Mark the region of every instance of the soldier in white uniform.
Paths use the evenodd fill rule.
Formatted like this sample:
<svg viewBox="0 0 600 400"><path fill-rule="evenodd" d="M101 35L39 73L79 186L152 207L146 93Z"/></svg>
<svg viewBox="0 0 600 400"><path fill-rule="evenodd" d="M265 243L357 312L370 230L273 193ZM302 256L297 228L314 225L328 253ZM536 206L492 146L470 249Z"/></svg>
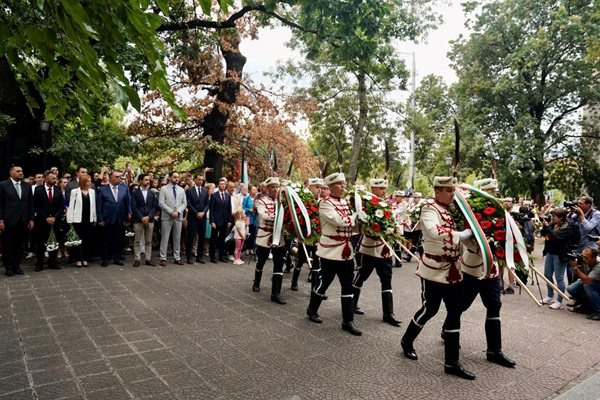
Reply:
<svg viewBox="0 0 600 400"><path fill-rule="evenodd" d="M363 284L375 269L380 280L381 284L381 292L383 315L383 321L394 326L399 326L401 322L395 316L393 310L392 275L392 249L385 245L381 239L363 234L357 257L360 267L355 275L353 283L354 293L354 314L363 315L364 311L358 306L358 302ZM370 179L371 193L375 195L380 200L384 201L388 183L386 179Z"/></svg>
<svg viewBox="0 0 600 400"><path fill-rule="evenodd" d="M445 372L466 379L474 380L476 376L464 369L459 361L460 319L460 309L462 293L462 276L459 263L460 242L469 238L472 234L469 228L459 233L448 210L454 199L454 192L458 181L453 177L434 177L435 199L422 206L420 221L422 228L424 253L420 260L416 273L421 277L422 299L422 306L413 317L402 339L401 344L405 357L414 360L418 359L413 343L427 321L436 315L443 300L447 310L447 315L444 323L445 347Z"/></svg>
<svg viewBox="0 0 600 400"><path fill-rule="evenodd" d="M460 263L463 274L463 299L461 307L461 312L467 311L479 293L486 310L485 332L487 343L486 357L489 361L507 367L512 368L517 364L502 352L501 329L500 313L501 305L501 286L499 276L496 270L492 270L489 276L484 276L483 267L483 260L480 247L473 237L463 242L464 250L460 258ZM475 182L480 189L492 194L496 194L497 184L495 179L490 178ZM443 331L442 338L446 338Z"/></svg>
<svg viewBox="0 0 600 400"><path fill-rule="evenodd" d="M342 329L354 335L360 336L362 332L353 323L354 307L352 286L354 263L353 259L354 253L351 243L355 218L346 202L342 197L346 188L346 181L343 173L335 173L325 178L325 184L330 188L330 196L320 200L319 205L319 214L321 223L322 235L317 247L317 254L321 261L321 284L311 291L310 303L307 309L307 314L311 321L318 323L323 323L317 311L329 286L337 275L341 284L341 305L343 318Z"/></svg>
<svg viewBox="0 0 600 400"><path fill-rule="evenodd" d="M298 254L292 275L291 284L291 290L296 291L298 290L298 280L303 264L307 261L306 254L311 258L311 264L312 268L309 272L309 280L311 283L311 289L314 289L320 283L320 272L321 272L319 259L316 254L317 244L309 245L305 245L306 249L305 253L301 243L299 245ZM307 188L312 194L315 200L315 204L318 204L320 194L323 183L323 179L319 178L310 178L307 183Z"/></svg>
<svg viewBox="0 0 600 400"><path fill-rule="evenodd" d="M265 181L266 185L266 194L256 201L256 207L259 227L256 238L256 243L257 247L256 251L257 259L253 289L254 293L260 291L260 284L263 270L265 263L269 257L269 253L272 253L273 259L273 272L272 281L271 300L276 303L281 304L286 304L285 300L281 297L281 291L283 276L283 268L285 252L283 237L277 246L273 246L273 236L276 205L276 198L280 183L278 177L270 177Z"/></svg>

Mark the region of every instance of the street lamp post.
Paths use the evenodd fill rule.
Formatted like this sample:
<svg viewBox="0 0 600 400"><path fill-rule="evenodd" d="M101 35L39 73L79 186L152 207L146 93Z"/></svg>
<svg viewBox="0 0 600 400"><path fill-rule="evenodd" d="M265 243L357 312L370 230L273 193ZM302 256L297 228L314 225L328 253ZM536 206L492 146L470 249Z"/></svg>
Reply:
<svg viewBox="0 0 600 400"><path fill-rule="evenodd" d="M411 80L411 90L412 102L411 106L413 114L413 121L412 119L413 126L410 132L410 148L409 167L408 176L411 188L414 189L415 161L415 136L416 126L415 122L416 104L416 57L415 52L407 53L409 52L397 52L400 54L408 55L412 57Z"/></svg>
<svg viewBox="0 0 600 400"><path fill-rule="evenodd" d="M445 163L448 168L449 172L449 175L452 175L452 170L453 158L450 156L446 156L445 159Z"/></svg>
<svg viewBox="0 0 600 400"><path fill-rule="evenodd" d="M241 181L242 183L246 183L245 169L245 152L248 145L249 141L248 137L244 135L241 140L240 142L241 148Z"/></svg>

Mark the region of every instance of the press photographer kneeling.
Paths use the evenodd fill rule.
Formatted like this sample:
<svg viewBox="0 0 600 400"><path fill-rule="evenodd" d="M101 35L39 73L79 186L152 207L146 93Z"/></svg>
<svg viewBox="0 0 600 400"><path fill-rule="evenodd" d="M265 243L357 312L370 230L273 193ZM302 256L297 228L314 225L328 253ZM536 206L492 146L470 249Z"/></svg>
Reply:
<svg viewBox="0 0 600 400"><path fill-rule="evenodd" d="M595 249L589 248L585 248L582 253L581 262L574 260L569 261L573 269L574 273L578 279L573 283L567 287L567 291L571 297L577 301L572 311L589 314L586 319L600 321L600 263L597 258L599 252Z"/></svg>

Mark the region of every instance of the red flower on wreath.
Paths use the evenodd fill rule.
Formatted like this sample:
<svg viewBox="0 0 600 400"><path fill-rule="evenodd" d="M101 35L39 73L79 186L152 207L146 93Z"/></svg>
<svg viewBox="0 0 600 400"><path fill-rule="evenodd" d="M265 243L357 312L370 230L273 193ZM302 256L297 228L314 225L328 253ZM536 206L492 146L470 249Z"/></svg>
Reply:
<svg viewBox="0 0 600 400"><path fill-rule="evenodd" d="M483 213L488 216L489 216L493 215L496 211L496 209L494 207L488 206L483 209Z"/></svg>
<svg viewBox="0 0 600 400"><path fill-rule="evenodd" d="M496 257L501 258L499 259L504 259L505 257L505 253L504 249L500 248L496 248L495 253Z"/></svg>
<svg viewBox="0 0 600 400"><path fill-rule="evenodd" d="M481 221L483 216L482 215L482 214L477 212L475 213L474 214L477 221Z"/></svg>
<svg viewBox="0 0 600 400"><path fill-rule="evenodd" d="M375 206L379 204L379 201L377 197L372 197L372 199L370 201L371 204Z"/></svg>
<svg viewBox="0 0 600 400"><path fill-rule="evenodd" d="M522 259L520 254L517 250L514 254L514 260L515 262L519 262L523 260Z"/></svg>
<svg viewBox="0 0 600 400"><path fill-rule="evenodd" d="M390 219L391 217L391 212L389 210L385 210L384 213L384 218L386 219Z"/></svg>
<svg viewBox="0 0 600 400"><path fill-rule="evenodd" d="M374 232L380 232L381 228L379 224L380 223L373 223L371 227Z"/></svg>
<svg viewBox="0 0 600 400"><path fill-rule="evenodd" d="M504 222L502 218L499 218L495 224L494 226L497 228L502 228L504 226Z"/></svg>
<svg viewBox="0 0 600 400"><path fill-rule="evenodd" d="M498 241L504 241L506 238L506 232L502 230L497 230L499 231L495 231L493 234L494 239Z"/></svg>
<svg viewBox="0 0 600 400"><path fill-rule="evenodd" d="M482 220L480 224L482 229L485 230L489 230L492 226L492 222L488 220Z"/></svg>

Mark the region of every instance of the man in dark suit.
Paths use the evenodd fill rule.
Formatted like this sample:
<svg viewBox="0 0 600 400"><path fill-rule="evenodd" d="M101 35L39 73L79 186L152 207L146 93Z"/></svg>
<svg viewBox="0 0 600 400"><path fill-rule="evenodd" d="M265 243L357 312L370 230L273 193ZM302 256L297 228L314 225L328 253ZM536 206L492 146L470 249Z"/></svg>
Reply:
<svg viewBox="0 0 600 400"><path fill-rule="evenodd" d="M219 261L226 262L224 245L227 234L227 230L231 227L232 214L231 195L225 191L227 183L226 178L221 178L218 183L218 191L214 192L210 199L210 219L212 231L210 243L210 254L211 262L217 263L216 254L217 245L218 246L219 256Z"/></svg>
<svg viewBox="0 0 600 400"><path fill-rule="evenodd" d="M36 186L34 196L35 226L37 248L36 246L36 266L35 271L42 271L44 267L44 255L47 250L46 245L52 229L57 235L59 226L58 223L64 211L64 202L61 190L56 184L57 180L57 176L52 172L47 171L44 175L45 184ZM57 253L58 247L54 250L48 250L48 267L55 269L60 269L57 263Z"/></svg>
<svg viewBox="0 0 600 400"><path fill-rule="evenodd" d="M209 198L207 189L203 187L204 179L203 174L196 174L194 178L194 185L189 188L186 193L188 210L187 219L188 221L187 232L186 255L188 264L193 264L192 257L192 251L195 235L197 238L197 252L196 261L204 265L203 257L206 226L206 213L209 208Z"/></svg>
<svg viewBox="0 0 600 400"><path fill-rule="evenodd" d="M23 274L20 265L21 254L26 237L27 229L33 229L34 223L33 197L30 184L22 182L24 176L22 168L18 166L12 166L9 172L10 178L4 181L0 182L0 231L2 232L3 248L2 257L7 276L12 276L15 274Z"/></svg>
<svg viewBox="0 0 600 400"><path fill-rule="evenodd" d="M114 264L122 266L125 264L121 261L125 232L124 225L131 217L131 198L129 188L125 185L121 183L122 172L114 170L109 174L110 184L100 188L97 195L97 218L98 224L104 228L103 252L101 265L106 268L109 258L112 258Z"/></svg>
<svg viewBox="0 0 600 400"><path fill-rule="evenodd" d="M82 175L88 175L88 170L84 167L80 165L80 166L77 167L76 175L75 179L71 180L68 185L67 188L66 193L67 191L67 196L69 196L71 191L74 189L79 187L79 180ZM93 180L91 176L90 178L90 188L95 189L95 185Z"/></svg>
<svg viewBox="0 0 600 400"><path fill-rule="evenodd" d="M141 248L140 243L142 238L144 238L144 244L145 264L151 266L156 265L151 261L152 247L152 240L155 217L159 210L159 205L157 196L150 190L150 177L146 174L141 174L138 178L139 188L133 191L131 195L131 199L132 215L135 233L134 242L134 255L135 259L133 265L135 267L139 267L141 260Z"/></svg>

